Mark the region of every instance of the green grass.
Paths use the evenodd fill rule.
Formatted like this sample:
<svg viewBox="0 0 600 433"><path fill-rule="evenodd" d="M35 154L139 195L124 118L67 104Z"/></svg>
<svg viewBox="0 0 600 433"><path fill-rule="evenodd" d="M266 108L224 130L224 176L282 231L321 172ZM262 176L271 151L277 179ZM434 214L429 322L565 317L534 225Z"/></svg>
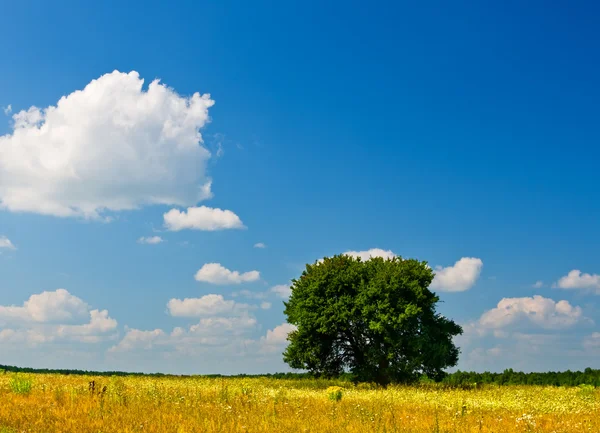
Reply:
<svg viewBox="0 0 600 433"><path fill-rule="evenodd" d="M30 394L32 387L32 380L28 378L19 375L15 375L10 381L9 385L12 392L16 394ZM1 431L0 431L0 433L5 433Z"/></svg>

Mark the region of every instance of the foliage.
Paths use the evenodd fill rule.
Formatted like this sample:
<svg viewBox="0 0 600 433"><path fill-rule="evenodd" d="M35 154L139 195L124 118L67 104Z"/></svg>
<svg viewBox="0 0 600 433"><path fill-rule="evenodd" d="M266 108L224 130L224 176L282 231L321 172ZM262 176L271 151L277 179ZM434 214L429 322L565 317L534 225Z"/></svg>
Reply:
<svg viewBox="0 0 600 433"><path fill-rule="evenodd" d="M355 381L367 381L385 385L391 382L400 383L415 382L423 374L437 380L443 377L445 368L457 364L459 352L451 339L463 330L454 322L436 313L435 307L439 297L428 289L435 275L425 262L397 257L392 259L373 258L366 261L345 255L338 255L307 266L300 278L293 280L291 297L284 307L288 322L298 327L289 337L290 343L284 354L284 359L291 367L330 377L338 376L345 371L351 372Z"/></svg>
<svg viewBox="0 0 600 433"><path fill-rule="evenodd" d="M12 392L16 394L30 394L32 387L32 381L30 378L21 376L17 374L12 377L9 384Z"/></svg>
<svg viewBox="0 0 600 433"><path fill-rule="evenodd" d="M39 374L35 379L35 386L28 395L15 394L10 389L11 375L0 375L0 433L33 432L55 433L142 432L150 433L217 432L240 433L254 432L319 433L324 432L373 433L490 432L517 433L532 431L540 433L582 431L600 431L600 406L599 391L588 387L497 386L489 385L473 389L448 388L439 383L435 386L390 386L385 389L336 380L315 379L231 378L126 376L115 379L103 376L57 375ZM330 400L328 387L339 387L344 397L334 402ZM227 396L222 398L224 388Z"/></svg>
<svg viewBox="0 0 600 433"><path fill-rule="evenodd" d="M338 386L334 386L327 388L327 390L328 398L333 401L339 401L341 400L343 395L342 390L342 388Z"/></svg>

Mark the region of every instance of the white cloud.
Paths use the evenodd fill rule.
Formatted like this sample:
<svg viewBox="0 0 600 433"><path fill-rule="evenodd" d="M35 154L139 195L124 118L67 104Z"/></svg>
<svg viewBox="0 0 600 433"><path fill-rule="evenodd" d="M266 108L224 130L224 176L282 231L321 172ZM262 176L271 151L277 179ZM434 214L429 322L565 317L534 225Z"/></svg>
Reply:
<svg viewBox="0 0 600 433"><path fill-rule="evenodd" d="M245 282L252 282L260 279L260 273L256 270L243 273L236 271L231 271L218 263L207 263L200 268L195 275L195 280L202 282L206 282L214 284L239 284Z"/></svg>
<svg viewBox="0 0 600 433"><path fill-rule="evenodd" d="M581 307L571 305L567 300L556 301L537 295L532 297L512 298L504 298L498 303L497 307L484 313L479 320L479 323L483 328L492 329L504 328L508 326L522 324L526 322L545 329L557 329L568 328L587 319L583 315Z"/></svg>
<svg viewBox="0 0 600 433"><path fill-rule="evenodd" d="M479 277L483 264L482 260L478 258L463 257L452 266L445 267L436 266L435 271L435 277L429 288L450 292L459 292L468 290L473 286Z"/></svg>
<svg viewBox="0 0 600 433"><path fill-rule="evenodd" d="M297 329L296 325L292 325L287 323L282 324L277 326L271 330L267 330L266 336L261 337L259 344L259 351L265 353L272 353L281 350L287 342L287 338L289 334Z"/></svg>
<svg viewBox="0 0 600 433"><path fill-rule="evenodd" d="M560 278L554 286L563 289L578 289L594 291L596 294L600 294L600 274L595 274L583 273L579 270L572 270L567 275Z"/></svg>
<svg viewBox="0 0 600 433"><path fill-rule="evenodd" d="M13 132L0 138L0 203L3 208L15 212L30 212L65 217L102 218L107 211L129 210L155 204L193 206L201 200L211 197L210 180L206 175L206 165L211 153L202 146L202 137L198 131L209 121L208 110L214 103L209 96L196 93L189 97L183 97L157 80L153 81L146 91L142 89L144 81L137 72L123 73L115 71L90 82L85 88L63 97L55 105L43 109L32 107L14 114Z"/></svg>
<svg viewBox="0 0 600 433"><path fill-rule="evenodd" d="M277 285L268 290L272 293L273 293L279 297L286 300L291 296L291 289L289 285Z"/></svg>
<svg viewBox="0 0 600 433"><path fill-rule="evenodd" d="M539 280L535 282L532 286L534 288L538 289L543 287L543 281L539 281Z"/></svg>
<svg viewBox="0 0 600 433"><path fill-rule="evenodd" d="M245 227L240 219L236 214L229 210L224 210L217 208L212 208L204 206L192 207L187 208L187 212L176 209L172 209L163 215L165 227L169 230L176 231L187 229L210 231L214 231L228 229L244 229Z"/></svg>
<svg viewBox="0 0 600 433"><path fill-rule="evenodd" d="M197 323L190 326L186 329L182 327L176 327L168 334L159 328L151 331L147 331L136 329L129 329L123 339L117 344L109 349L109 352L122 352L160 348L166 351L178 351L184 353L190 353L200 351L204 348L226 347L250 331L257 327L257 320L249 315L244 314L236 317L217 317L203 318Z"/></svg>
<svg viewBox="0 0 600 433"><path fill-rule="evenodd" d="M140 237L137 242L141 244L158 244L164 242L164 240L159 236L153 236L149 237Z"/></svg>
<svg viewBox="0 0 600 433"><path fill-rule="evenodd" d="M348 251L342 254L344 255L353 256L351 257L361 258L362 261L366 261L374 257L380 257L386 259L391 259L397 256L390 250L385 250L377 248L373 248L365 251Z"/></svg>
<svg viewBox="0 0 600 433"><path fill-rule="evenodd" d="M63 340L77 341L87 343L94 343L115 336L110 334L117 329L117 321L110 317L107 310L91 310L87 303L63 289L59 289L53 292L44 292L33 295L21 306L0 306L0 325L4 328L0 334L0 341L11 343L23 342L35 345Z"/></svg>
<svg viewBox="0 0 600 433"><path fill-rule="evenodd" d="M3 249L7 249L16 250L16 248L12 242L5 236L0 236L0 249L5 248Z"/></svg>
<svg viewBox="0 0 600 433"><path fill-rule="evenodd" d="M3 107L3 111L5 115L9 115L12 111L12 106L11 104L7 105L9 106Z"/></svg>
<svg viewBox="0 0 600 433"><path fill-rule="evenodd" d="M256 248L263 249L267 247L264 243L260 242L255 244L254 243L254 248Z"/></svg>
<svg viewBox="0 0 600 433"><path fill-rule="evenodd" d="M66 289L58 289L54 292L45 291L39 294L31 295L29 299L24 302L23 306L0 306L0 323L8 323L16 320L28 322L51 323L70 321L78 318L85 317L88 313L89 307L82 299L70 294Z"/></svg>
<svg viewBox="0 0 600 433"><path fill-rule="evenodd" d="M264 301L260 304L260 308L264 310L270 309L272 307L272 303Z"/></svg>
<svg viewBox="0 0 600 433"><path fill-rule="evenodd" d="M90 316L90 323L79 325L60 325L57 329L56 334L60 337L71 337L76 340L88 342L94 342L99 341L98 334L103 334L111 331L117 329L117 321L109 316L107 310L92 310L89 312Z"/></svg>
<svg viewBox="0 0 600 433"><path fill-rule="evenodd" d="M216 315L227 313L232 314L246 312L252 308L252 305L237 303L232 300L225 300L222 295L212 294L208 294L200 298L172 299L168 302L167 307L170 315L178 317L196 317Z"/></svg>
<svg viewBox="0 0 600 433"><path fill-rule="evenodd" d="M110 348L108 352L114 352L127 351L135 349L151 349L156 342L165 336L164 331L157 329L149 331L145 331L137 329L128 329L122 340L116 345Z"/></svg>

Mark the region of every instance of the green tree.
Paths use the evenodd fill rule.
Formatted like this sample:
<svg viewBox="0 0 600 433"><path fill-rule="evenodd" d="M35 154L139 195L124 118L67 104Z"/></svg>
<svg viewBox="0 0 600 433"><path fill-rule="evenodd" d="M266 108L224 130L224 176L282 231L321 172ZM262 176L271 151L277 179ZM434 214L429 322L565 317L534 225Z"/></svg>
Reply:
<svg viewBox="0 0 600 433"><path fill-rule="evenodd" d="M284 359L292 368L305 369L314 374L332 378L348 370L356 381L367 381L381 384L414 382L423 374L438 381L444 376L444 368L457 365L459 351L453 343L452 337L462 333L461 326L435 312L438 295L427 289L435 275L425 262L397 257L392 259L373 258L366 261L343 254L307 265L300 278L292 280L292 293L284 311L289 322L298 328L287 337L290 342L284 354Z"/></svg>

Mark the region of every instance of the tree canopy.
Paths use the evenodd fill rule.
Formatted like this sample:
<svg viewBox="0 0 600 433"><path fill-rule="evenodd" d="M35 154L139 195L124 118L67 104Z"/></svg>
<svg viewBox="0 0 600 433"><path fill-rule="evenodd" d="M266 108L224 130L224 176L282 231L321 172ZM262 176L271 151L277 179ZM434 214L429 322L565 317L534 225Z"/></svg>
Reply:
<svg viewBox="0 0 600 433"><path fill-rule="evenodd" d="M350 371L355 381L368 381L386 385L391 382L402 383L414 381L424 374L437 381L443 377L445 368L457 365L459 351L452 341L453 336L463 333L460 326L436 312L437 295L428 289L435 275L426 262L396 257L391 259L373 258L366 261L346 255L338 255L306 266L300 278L292 280L292 293L284 309L288 322L298 328L287 337L290 343L284 353L284 360L293 368L307 370L314 374L330 377Z"/></svg>

